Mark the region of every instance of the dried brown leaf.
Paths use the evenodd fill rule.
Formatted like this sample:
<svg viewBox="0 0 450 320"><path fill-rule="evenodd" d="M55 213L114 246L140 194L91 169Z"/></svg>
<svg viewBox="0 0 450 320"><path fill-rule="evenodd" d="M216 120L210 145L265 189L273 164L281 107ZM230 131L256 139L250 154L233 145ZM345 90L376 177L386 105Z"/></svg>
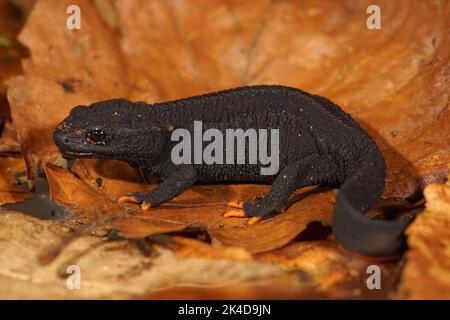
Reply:
<svg viewBox="0 0 450 320"><path fill-rule="evenodd" d="M416 299L450 299L450 183L444 184L431 184L425 188L424 193L426 201L426 210L420 214L411 226L407 229L408 243L410 248L407 254L407 263L403 271L402 277L399 290L399 296L403 298Z"/></svg>
<svg viewBox="0 0 450 320"><path fill-rule="evenodd" d="M64 222L58 221L41 220L17 213L2 210L0 216L0 239L0 252L0 298L45 299L127 298L131 296L142 295L146 292L169 287L182 283L193 286L207 285L220 286L270 279L279 276L282 272L276 265L255 261L239 261L228 259L202 259L184 256L179 258L171 251L157 245L152 247L153 255L145 256L133 242L121 240L112 242L103 238L84 235L76 239L50 264L42 266L37 258L44 252L54 247L70 232ZM81 271L81 288L77 290L68 290L66 283L68 275L67 268L71 265L78 265Z"/></svg>

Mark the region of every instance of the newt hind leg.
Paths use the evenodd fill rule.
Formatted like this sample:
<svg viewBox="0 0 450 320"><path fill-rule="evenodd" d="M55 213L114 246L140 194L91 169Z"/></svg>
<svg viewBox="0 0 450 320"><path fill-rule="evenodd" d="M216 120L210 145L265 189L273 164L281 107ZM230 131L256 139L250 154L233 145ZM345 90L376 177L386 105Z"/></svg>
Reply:
<svg viewBox="0 0 450 320"><path fill-rule="evenodd" d="M278 174L270 189L266 195L256 198L254 202L250 203L245 203L241 201L232 201L227 204L232 208L225 213L224 217L242 217L251 218L247 223L252 224L260 220L261 218L273 213L282 211L288 199L296 189L310 185L320 184L327 180L328 176L332 176L336 167L329 159L315 154L307 157L301 160L284 167Z"/></svg>

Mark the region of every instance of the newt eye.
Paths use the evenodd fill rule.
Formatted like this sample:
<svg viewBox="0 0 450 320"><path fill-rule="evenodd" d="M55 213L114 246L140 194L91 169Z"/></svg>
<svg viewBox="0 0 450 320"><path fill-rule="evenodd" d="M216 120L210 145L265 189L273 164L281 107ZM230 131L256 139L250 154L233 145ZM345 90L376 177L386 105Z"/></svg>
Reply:
<svg viewBox="0 0 450 320"><path fill-rule="evenodd" d="M86 139L87 141L88 142L92 144L105 144L106 134L103 130L99 129L93 129L87 133Z"/></svg>

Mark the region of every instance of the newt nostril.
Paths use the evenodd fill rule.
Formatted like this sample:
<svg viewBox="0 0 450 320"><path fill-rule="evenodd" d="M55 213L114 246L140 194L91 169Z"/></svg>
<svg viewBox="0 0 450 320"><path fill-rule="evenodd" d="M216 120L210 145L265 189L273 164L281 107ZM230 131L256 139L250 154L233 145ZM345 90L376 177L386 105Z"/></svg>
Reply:
<svg viewBox="0 0 450 320"><path fill-rule="evenodd" d="M58 129L56 129L53 134L53 138L55 143L58 144L66 144L68 141L68 139L66 135L62 130Z"/></svg>

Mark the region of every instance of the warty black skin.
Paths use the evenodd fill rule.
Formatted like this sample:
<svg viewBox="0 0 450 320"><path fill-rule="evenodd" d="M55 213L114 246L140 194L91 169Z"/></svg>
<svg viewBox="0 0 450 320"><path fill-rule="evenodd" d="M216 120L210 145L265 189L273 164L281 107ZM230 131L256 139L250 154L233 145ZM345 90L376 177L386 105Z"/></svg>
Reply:
<svg viewBox="0 0 450 320"><path fill-rule="evenodd" d="M147 194L133 194L142 202L148 203L153 207L176 197L196 182L205 183L242 182L271 183L271 188L267 194L251 203L244 204L245 215L249 217L266 215L281 209L289 197L296 189L310 185L322 185L341 186L336 200L332 225L333 230L339 243L347 250L369 256L390 256L400 254L405 248L404 230L410 221L395 221L375 220L365 217L364 213L373 206L383 192L386 172L384 159L376 145L356 121L329 100L294 88L279 86L254 86L239 88L152 105L119 99L100 102L87 106L76 106L54 132L54 141L64 156L79 158L85 157L123 160L149 174L159 176L164 179L160 185ZM200 164L189 164L176 165L171 162L171 149L177 142L171 142L171 132L176 128L185 128L192 131L194 120L202 120L203 129L216 128L222 131L229 128L279 129L280 143L279 168L278 175L264 176L260 174L260 165Z"/></svg>

